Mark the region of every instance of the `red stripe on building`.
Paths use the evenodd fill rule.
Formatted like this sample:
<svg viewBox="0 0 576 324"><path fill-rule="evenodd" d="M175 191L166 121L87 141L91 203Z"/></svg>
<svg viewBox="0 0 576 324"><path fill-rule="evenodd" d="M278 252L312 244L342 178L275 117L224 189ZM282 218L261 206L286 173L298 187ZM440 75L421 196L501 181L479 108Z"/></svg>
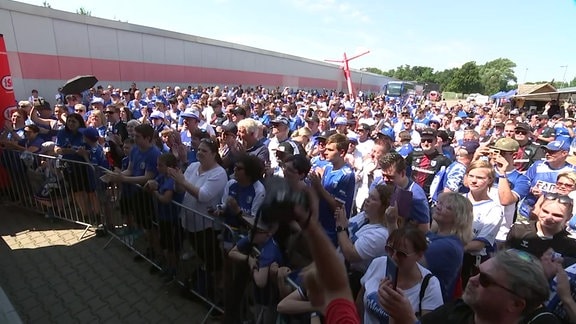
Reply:
<svg viewBox="0 0 576 324"><path fill-rule="evenodd" d="M100 80L115 81L142 81L191 84L197 83L220 84L246 84L281 85L294 83L284 81L296 79L298 86L304 88L320 88L333 89L338 87L338 81L306 77L288 76L277 74L190 66L101 59L26 53L8 53L11 60L11 66L19 63L21 75L13 75L25 79L66 80L78 75L96 75ZM364 83L363 88L378 90L378 86L369 86ZM16 56L19 62L13 62Z"/></svg>

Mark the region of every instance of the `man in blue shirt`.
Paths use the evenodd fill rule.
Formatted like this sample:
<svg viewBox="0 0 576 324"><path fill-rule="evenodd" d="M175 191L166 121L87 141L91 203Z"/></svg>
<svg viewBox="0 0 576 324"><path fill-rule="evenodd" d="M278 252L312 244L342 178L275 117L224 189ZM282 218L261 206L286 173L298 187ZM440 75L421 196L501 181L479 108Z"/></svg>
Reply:
<svg viewBox="0 0 576 324"><path fill-rule="evenodd" d="M399 153L392 151L384 156L380 161L380 166L382 170L382 174L383 178L386 183L393 183L396 187L395 191L402 190L410 191L412 194L412 198L410 210L406 220L404 221L416 224L424 233L428 232L430 223L430 213L427 195L421 187L407 176L406 172L407 168L406 161ZM403 206L398 206L400 213ZM397 202L391 201L391 205Z"/></svg>
<svg viewBox="0 0 576 324"><path fill-rule="evenodd" d="M327 139L325 151L326 161L331 162L322 168L317 167L311 172L309 176L312 186L320 198L319 207L319 220L327 234L331 239L335 246L337 246L337 232L345 229L336 228L336 226L334 214L337 208L344 208L348 218L350 215L354 196L355 184L355 177L353 169L347 165L344 159L349 144L346 136L341 134L334 134Z"/></svg>
<svg viewBox="0 0 576 324"><path fill-rule="evenodd" d="M526 176L530 182L530 191L526 197L522 202L519 209L519 214L525 219L529 219L533 208L539 196L550 192L554 192L557 177L559 173L569 171L574 171L575 167L566 161L570 148L570 144L562 141L552 141L545 146L545 161L536 161L526 172Z"/></svg>

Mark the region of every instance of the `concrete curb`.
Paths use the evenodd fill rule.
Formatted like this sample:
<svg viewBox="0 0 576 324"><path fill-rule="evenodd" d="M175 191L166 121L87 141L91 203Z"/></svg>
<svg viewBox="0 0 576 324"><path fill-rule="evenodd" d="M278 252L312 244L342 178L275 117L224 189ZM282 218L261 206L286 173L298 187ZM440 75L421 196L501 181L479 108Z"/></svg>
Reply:
<svg viewBox="0 0 576 324"><path fill-rule="evenodd" d="M0 289L0 324L21 324L23 323L19 315L13 306L7 295L5 293L1 286Z"/></svg>

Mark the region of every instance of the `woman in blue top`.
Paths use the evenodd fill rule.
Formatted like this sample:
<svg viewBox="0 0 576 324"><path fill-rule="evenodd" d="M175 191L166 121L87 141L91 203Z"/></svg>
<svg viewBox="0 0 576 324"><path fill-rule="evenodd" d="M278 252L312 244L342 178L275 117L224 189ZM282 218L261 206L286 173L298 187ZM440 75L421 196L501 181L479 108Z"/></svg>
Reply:
<svg viewBox="0 0 576 324"><path fill-rule="evenodd" d="M86 127L84 120L80 114L73 113L67 117L65 127L57 132L55 147L55 153L61 156L63 165L65 165L63 172L64 178L73 193L83 218L89 216L85 213L88 209L87 203L83 197L83 192L87 190L90 186L89 174L87 170L88 165L85 161L82 155L79 154L83 149L85 145L83 135L79 130Z"/></svg>

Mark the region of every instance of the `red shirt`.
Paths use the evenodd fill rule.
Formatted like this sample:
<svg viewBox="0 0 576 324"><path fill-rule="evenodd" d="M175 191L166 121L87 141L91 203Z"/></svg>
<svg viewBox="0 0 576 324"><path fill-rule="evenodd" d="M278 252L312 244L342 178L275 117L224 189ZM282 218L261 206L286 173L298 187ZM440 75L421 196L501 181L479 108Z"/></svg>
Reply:
<svg viewBox="0 0 576 324"><path fill-rule="evenodd" d="M354 302L346 299L340 299L336 299L331 301L327 307L325 313L325 323L330 324L361 324Z"/></svg>

